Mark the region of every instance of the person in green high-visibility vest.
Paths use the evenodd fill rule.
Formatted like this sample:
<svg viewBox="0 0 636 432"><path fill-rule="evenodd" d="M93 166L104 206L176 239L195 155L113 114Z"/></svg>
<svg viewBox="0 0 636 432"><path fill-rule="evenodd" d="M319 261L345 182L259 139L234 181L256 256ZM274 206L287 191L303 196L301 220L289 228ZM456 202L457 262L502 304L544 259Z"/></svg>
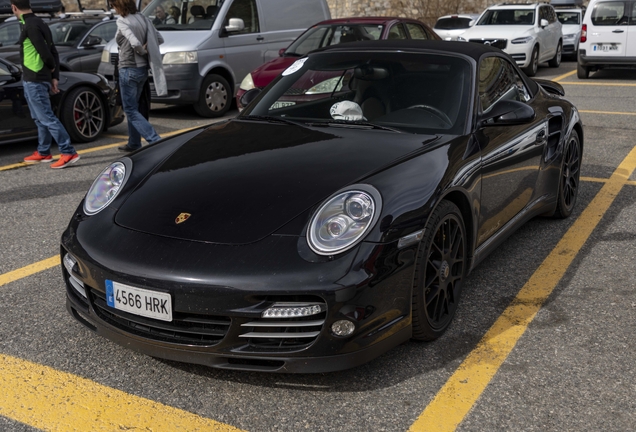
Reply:
<svg viewBox="0 0 636 432"><path fill-rule="evenodd" d="M27 101L29 109L38 129L38 148L33 154L24 158L24 162L31 164L43 162L52 162L51 147L54 138L61 153L59 160L52 164L50 168L63 168L78 161L80 157L71 144L70 137L61 122L55 115L52 109L48 92L59 93L58 85L59 75L59 57L53 41L50 29L43 21L32 12L29 0L11 0L12 11L22 24L22 30L19 41L22 66L24 95Z"/></svg>

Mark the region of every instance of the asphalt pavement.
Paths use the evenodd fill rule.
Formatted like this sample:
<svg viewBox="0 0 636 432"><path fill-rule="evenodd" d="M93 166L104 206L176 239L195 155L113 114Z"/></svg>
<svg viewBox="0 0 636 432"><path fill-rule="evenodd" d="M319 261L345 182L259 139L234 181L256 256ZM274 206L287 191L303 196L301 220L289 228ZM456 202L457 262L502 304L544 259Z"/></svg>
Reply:
<svg viewBox="0 0 636 432"><path fill-rule="evenodd" d="M52 170L46 165L20 166L21 159L35 149L35 142L0 146L0 413L0 431L61 430L223 430L276 431L403 431L410 430L621 431L636 430L636 280L633 264L636 260L636 175L625 179L630 153L636 146L636 71L601 71L587 80L576 79L574 62L564 62L558 69L540 68L538 77L559 80L582 114L585 138L581 186L575 213L566 220L536 218L525 225L473 271L465 281L463 296L456 318L446 335L431 343L407 342L366 365L343 372L312 375L285 375L220 370L156 359L136 353L97 336L70 317L65 308L65 289L59 268L42 262L59 254L59 237L95 177L107 164L121 156L116 147L127 135L126 123L113 128L97 142L76 147L82 154L79 163L63 170ZM555 265L553 250L571 256L540 309L524 323L511 325L497 337L511 342L509 351L500 350L501 363L487 362L488 377L465 366L477 351L488 343L482 338L499 322L531 280L548 285L552 279L538 277L544 266ZM212 122L187 108L153 105L152 122L162 135ZM454 427L445 427L436 421L444 417L459 419ZM472 395L461 386L470 386L479 381L482 389ZM459 370L466 375L449 388ZM511 337L521 327L521 334Z"/></svg>

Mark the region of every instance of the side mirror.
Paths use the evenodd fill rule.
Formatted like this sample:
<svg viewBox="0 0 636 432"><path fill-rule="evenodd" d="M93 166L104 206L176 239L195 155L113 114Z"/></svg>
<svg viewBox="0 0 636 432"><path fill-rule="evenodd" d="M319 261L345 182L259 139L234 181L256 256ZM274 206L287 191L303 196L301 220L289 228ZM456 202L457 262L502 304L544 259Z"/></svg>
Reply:
<svg viewBox="0 0 636 432"><path fill-rule="evenodd" d="M260 88L254 88L249 90L242 95L240 99L240 102L243 107L245 107L258 97L262 91Z"/></svg>
<svg viewBox="0 0 636 432"><path fill-rule="evenodd" d="M83 47L90 48L101 44L102 40L100 37L96 36L88 36L84 41L82 44Z"/></svg>
<svg viewBox="0 0 636 432"><path fill-rule="evenodd" d="M229 25L226 26L225 29L228 33L242 31L245 27L244 21L240 18L230 18L229 21Z"/></svg>
<svg viewBox="0 0 636 432"><path fill-rule="evenodd" d="M498 102L486 113L480 117L481 126L490 126L513 125L523 124L532 121L535 117L535 112L533 108L524 103L517 101L502 100Z"/></svg>
<svg viewBox="0 0 636 432"><path fill-rule="evenodd" d="M468 26L470 27L474 26L475 22L475 20L471 20L470 22L469 20Z"/></svg>
<svg viewBox="0 0 636 432"><path fill-rule="evenodd" d="M4 85L13 81L15 79L10 75L0 75L0 86Z"/></svg>
<svg viewBox="0 0 636 432"><path fill-rule="evenodd" d="M286 48L281 48L278 53L279 55L279 57L283 57L286 50Z"/></svg>
<svg viewBox="0 0 636 432"><path fill-rule="evenodd" d="M548 20L544 19L541 19L540 24L541 27L544 28L548 26L549 24Z"/></svg>

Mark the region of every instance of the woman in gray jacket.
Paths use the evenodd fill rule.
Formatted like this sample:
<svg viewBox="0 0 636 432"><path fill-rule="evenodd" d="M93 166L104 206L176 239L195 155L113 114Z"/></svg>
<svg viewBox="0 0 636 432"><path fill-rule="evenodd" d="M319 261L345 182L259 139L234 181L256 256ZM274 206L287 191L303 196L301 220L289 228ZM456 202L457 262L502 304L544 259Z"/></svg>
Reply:
<svg viewBox="0 0 636 432"><path fill-rule="evenodd" d="M139 113L139 103L145 83L148 79L148 69L152 68L155 87L158 95L167 94L165 78L158 46L163 43L163 39L148 19L137 10L134 0L112 0L111 5L120 16L117 20L117 30L116 39L119 49L119 61L118 65L119 81L122 103L128 122L129 141L126 145L118 148L122 151L129 152L141 148L141 136L149 143L157 142L160 137L150 123Z"/></svg>

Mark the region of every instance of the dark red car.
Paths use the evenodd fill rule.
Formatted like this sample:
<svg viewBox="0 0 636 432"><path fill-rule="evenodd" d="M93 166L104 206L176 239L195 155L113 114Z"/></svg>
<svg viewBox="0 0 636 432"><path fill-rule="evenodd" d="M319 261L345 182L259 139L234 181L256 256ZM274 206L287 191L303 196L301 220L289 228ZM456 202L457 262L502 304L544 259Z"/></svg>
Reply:
<svg viewBox="0 0 636 432"><path fill-rule="evenodd" d="M264 64L247 75L241 83L237 95L237 104L239 109L243 109L240 99L245 92L254 88L264 88L295 61L316 49L343 43L369 40L392 39L420 39L441 40L439 36L428 26L422 22L414 19L394 17L361 17L359 18L343 18L323 21L311 27L297 38L288 48L281 50L279 57Z"/></svg>

